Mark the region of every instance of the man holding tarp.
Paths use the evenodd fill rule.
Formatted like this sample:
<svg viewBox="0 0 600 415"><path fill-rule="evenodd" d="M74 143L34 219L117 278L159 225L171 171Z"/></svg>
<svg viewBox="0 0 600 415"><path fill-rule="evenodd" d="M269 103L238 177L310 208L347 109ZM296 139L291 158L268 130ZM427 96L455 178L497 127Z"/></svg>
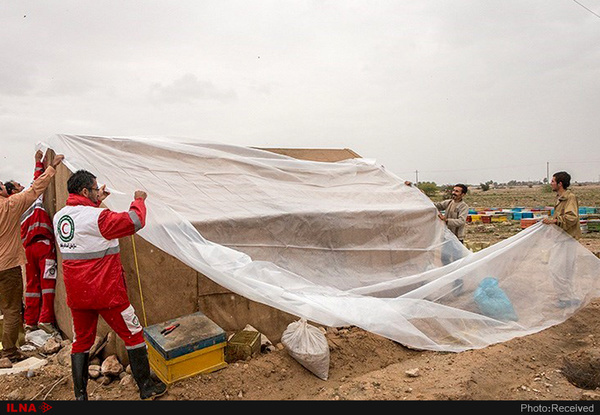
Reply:
<svg viewBox="0 0 600 415"><path fill-rule="evenodd" d="M73 318L74 338L71 355L74 392L77 400L87 400L87 388L89 353L95 339L99 314L125 343L133 375L139 388L141 399L149 399L165 394L166 384L151 379L147 351L142 328L127 295L124 272L121 262L118 238L133 235L146 224L146 192L139 190L135 191L133 201L128 212L113 212L99 206L109 194L103 185L100 189L95 176L86 170L79 170L70 177L67 183L69 194L66 204L54 217L54 226L63 266L63 275L68 304Z"/></svg>
<svg viewBox="0 0 600 415"><path fill-rule="evenodd" d="M27 261L25 269L26 276L25 299L25 309L24 316L26 333L36 330L41 329L50 334L56 333L55 322L54 305L56 278L56 263L55 240L52 225L52 221L43 204L43 195L40 195L21 217L21 238L25 250ZM35 155L35 161L34 180L44 173L43 152L39 149ZM5 182L5 186L10 196L23 192L24 188L17 181Z"/></svg>
<svg viewBox="0 0 600 415"><path fill-rule="evenodd" d="M581 232L579 216L579 208L577 196L569 190L571 176L566 172L562 171L554 174L550 183L552 189L557 195L554 211L551 217L542 219L544 224L553 224L559 227L572 237L578 240L581 236ZM579 305L581 301L575 297L572 285L572 280L574 273L576 252L573 248L577 245L569 244L562 244L558 240L552 250L550 259L551 269L554 284L558 293L558 297L557 307L561 308L574 307Z"/></svg>
<svg viewBox="0 0 600 415"><path fill-rule="evenodd" d="M47 188L56 172L55 168L61 163L64 157L63 155L57 155L43 174L37 178L29 188L17 194L10 197L4 186L0 182L0 309L4 316L2 340L2 357L6 357L14 363L25 358L16 347L19 331L22 326L23 283L21 266L26 264L26 257L21 238L20 220L22 215Z"/></svg>

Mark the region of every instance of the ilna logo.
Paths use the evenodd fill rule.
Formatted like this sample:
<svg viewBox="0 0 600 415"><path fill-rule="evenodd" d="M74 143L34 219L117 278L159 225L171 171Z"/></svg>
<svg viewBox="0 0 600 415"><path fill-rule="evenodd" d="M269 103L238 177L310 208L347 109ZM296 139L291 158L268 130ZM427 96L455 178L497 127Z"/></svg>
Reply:
<svg viewBox="0 0 600 415"><path fill-rule="evenodd" d="M7 403L7 413L35 413L39 412L44 413L48 411L48 410L52 408L48 403L42 402L39 406L39 408L36 408L35 404L31 403Z"/></svg>

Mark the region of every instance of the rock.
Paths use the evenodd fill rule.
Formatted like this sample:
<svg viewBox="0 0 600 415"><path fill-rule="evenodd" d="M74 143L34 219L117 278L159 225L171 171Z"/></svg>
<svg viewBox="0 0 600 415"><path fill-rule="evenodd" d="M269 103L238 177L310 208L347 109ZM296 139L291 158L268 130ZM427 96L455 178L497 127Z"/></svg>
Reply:
<svg viewBox="0 0 600 415"><path fill-rule="evenodd" d="M97 380L100 384L105 386L111 383L112 382L112 378L113 377L104 375L100 377Z"/></svg>
<svg viewBox="0 0 600 415"><path fill-rule="evenodd" d="M133 376L127 373L123 372L124 374L119 383L121 386L126 387L133 387L137 386L137 385Z"/></svg>
<svg viewBox="0 0 600 415"><path fill-rule="evenodd" d="M118 376L123 370L123 365L119 361L115 354L109 356L102 362L101 369L101 374L109 376Z"/></svg>
<svg viewBox="0 0 600 415"><path fill-rule="evenodd" d="M116 334L112 331L111 331L107 333L107 334L104 347L103 347L102 351L98 351L98 355L100 356L104 356L106 357L114 354L115 356L118 352L118 350L117 345L115 339Z"/></svg>
<svg viewBox="0 0 600 415"><path fill-rule="evenodd" d="M20 349L21 351L26 352L33 351L37 350L37 347L35 345L31 344L25 344L20 347Z"/></svg>
<svg viewBox="0 0 600 415"><path fill-rule="evenodd" d="M589 391L584 391L581 396L581 400L591 400L595 401L600 400L600 394L595 392Z"/></svg>
<svg viewBox="0 0 600 415"><path fill-rule="evenodd" d="M44 344L40 349L41 352L45 354L53 354L58 352L61 348L60 340L54 337L50 337Z"/></svg>
<svg viewBox="0 0 600 415"><path fill-rule="evenodd" d="M96 336L93 344L89 351L91 357L96 355L99 348L104 346L105 338L106 340L106 335L102 337L100 336Z"/></svg>
<svg viewBox="0 0 600 415"><path fill-rule="evenodd" d="M12 368L13 366L12 362L7 358L6 357L0 359L0 368Z"/></svg>
<svg viewBox="0 0 600 415"><path fill-rule="evenodd" d="M23 400L23 397L20 389L16 389L11 392L7 395L8 400L13 400L17 401L19 400Z"/></svg>
<svg viewBox="0 0 600 415"><path fill-rule="evenodd" d="M61 348L57 354L56 353L58 363L63 366L70 366L71 364L71 345L69 345L66 347Z"/></svg>
<svg viewBox="0 0 600 415"><path fill-rule="evenodd" d="M410 377L416 377L420 376L420 373L418 368L412 368L414 369L409 369L405 371L405 374Z"/></svg>
<svg viewBox="0 0 600 415"><path fill-rule="evenodd" d="M88 373L90 377L90 378L95 379L99 377L101 373L101 366L97 365L93 364L95 365L89 365L88 369Z"/></svg>
<svg viewBox="0 0 600 415"><path fill-rule="evenodd" d="M105 348L108 344L108 343L112 341L114 336L111 331L103 336L96 336L94 343L90 349L90 357L93 358L101 355L101 352L106 351ZM114 353L105 353L109 355Z"/></svg>

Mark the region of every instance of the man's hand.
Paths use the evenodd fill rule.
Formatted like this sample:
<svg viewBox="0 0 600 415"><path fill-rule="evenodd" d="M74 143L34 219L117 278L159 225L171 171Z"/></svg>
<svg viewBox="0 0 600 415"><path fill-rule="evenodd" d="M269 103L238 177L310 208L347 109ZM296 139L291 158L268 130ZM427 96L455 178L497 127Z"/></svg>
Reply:
<svg viewBox="0 0 600 415"><path fill-rule="evenodd" d="M61 155L56 155L53 159L51 163L51 165L54 169L55 168L63 161L64 157L64 155L60 154Z"/></svg>
<svg viewBox="0 0 600 415"><path fill-rule="evenodd" d="M140 190L136 190L134 194L134 199L136 199L140 198L144 200L147 198L147 193L144 191Z"/></svg>
<svg viewBox="0 0 600 415"><path fill-rule="evenodd" d="M438 216L442 221L447 222L447 218L443 215L444 214L438 213Z"/></svg>
<svg viewBox="0 0 600 415"><path fill-rule="evenodd" d="M106 190L106 185L102 185L99 190L98 199L101 202L105 199L110 195L110 192Z"/></svg>
<svg viewBox="0 0 600 415"><path fill-rule="evenodd" d="M557 219L549 218L545 218L541 221L545 224L557 224Z"/></svg>
<svg viewBox="0 0 600 415"><path fill-rule="evenodd" d="M35 154L35 159L36 163L39 162L41 162L44 154L43 154L42 150L37 150Z"/></svg>

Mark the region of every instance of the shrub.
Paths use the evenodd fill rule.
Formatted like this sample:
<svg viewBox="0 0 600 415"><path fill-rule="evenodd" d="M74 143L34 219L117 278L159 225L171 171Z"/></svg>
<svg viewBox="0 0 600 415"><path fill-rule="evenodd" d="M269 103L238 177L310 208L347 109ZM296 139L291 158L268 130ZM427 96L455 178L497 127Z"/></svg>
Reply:
<svg viewBox="0 0 600 415"><path fill-rule="evenodd" d="M421 182L416 186L424 193L429 197L431 197L437 194L438 190L438 188L435 182Z"/></svg>

